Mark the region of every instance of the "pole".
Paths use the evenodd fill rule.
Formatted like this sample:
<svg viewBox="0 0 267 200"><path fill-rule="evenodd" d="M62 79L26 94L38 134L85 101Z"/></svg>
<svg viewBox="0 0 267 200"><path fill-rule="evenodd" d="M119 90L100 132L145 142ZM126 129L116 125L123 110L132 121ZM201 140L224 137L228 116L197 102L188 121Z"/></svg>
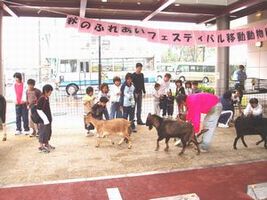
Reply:
<svg viewBox="0 0 267 200"><path fill-rule="evenodd" d="M3 2L0 2L0 94L3 94L4 90L4 82L5 82L4 78L3 69L2 54L2 43L3 45L2 40L2 26L3 22L2 24L3 18Z"/></svg>
<svg viewBox="0 0 267 200"><path fill-rule="evenodd" d="M99 63L98 64L99 68L98 72L98 76L99 84L98 82L99 88L100 90L101 80L102 69L101 60L101 36L98 36L98 40L99 44L98 42L99 47L98 51L99 49L99 55L98 53L99 57Z"/></svg>
<svg viewBox="0 0 267 200"><path fill-rule="evenodd" d="M41 60L42 60L41 55L41 26L40 17L38 20L38 61L39 67L38 65L39 73L39 82L40 84L42 79L42 75Z"/></svg>

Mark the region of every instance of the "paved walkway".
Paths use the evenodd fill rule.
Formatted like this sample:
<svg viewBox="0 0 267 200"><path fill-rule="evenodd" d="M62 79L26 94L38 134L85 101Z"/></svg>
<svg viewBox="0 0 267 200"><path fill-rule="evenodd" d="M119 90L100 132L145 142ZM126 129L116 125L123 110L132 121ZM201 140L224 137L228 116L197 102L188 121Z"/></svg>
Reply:
<svg viewBox="0 0 267 200"><path fill-rule="evenodd" d="M43 200L50 199L65 200L69 199L74 200L99 200L112 199L117 200L121 199L128 200L146 200L154 198L164 197L192 193L196 193L201 200L248 200L252 199L246 193L247 185L263 182L266 182L267 178L266 167L267 169L267 161L262 162L257 162L215 167L210 167L201 169L176 171L165 173L161 173L137 175L130 175L118 178L103 178L100 180L75 180L63 183L57 182L53 182L45 184L20 187L0 188L0 200L13 200L20 199L35 200L33 199ZM111 191L115 192L115 198L112 198Z"/></svg>

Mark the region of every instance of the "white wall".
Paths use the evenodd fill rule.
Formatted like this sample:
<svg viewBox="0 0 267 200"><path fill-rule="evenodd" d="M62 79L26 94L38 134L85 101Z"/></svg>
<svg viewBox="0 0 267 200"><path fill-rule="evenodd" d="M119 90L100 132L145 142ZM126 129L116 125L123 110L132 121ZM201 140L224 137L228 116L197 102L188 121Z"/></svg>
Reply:
<svg viewBox="0 0 267 200"><path fill-rule="evenodd" d="M262 78L263 78L267 79L267 41L264 41L262 47L256 47L255 44L249 45L248 44L247 51L247 68L246 70L249 77ZM255 14L248 16L248 25L250 26L254 26L258 24L266 24L267 22L267 11L263 11L261 16L256 16L256 14Z"/></svg>

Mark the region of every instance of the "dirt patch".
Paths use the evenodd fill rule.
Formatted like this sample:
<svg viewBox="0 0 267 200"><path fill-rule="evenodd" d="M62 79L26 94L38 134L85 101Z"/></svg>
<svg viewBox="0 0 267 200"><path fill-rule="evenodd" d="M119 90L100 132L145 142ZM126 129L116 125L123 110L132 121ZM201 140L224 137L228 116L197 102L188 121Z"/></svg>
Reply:
<svg viewBox="0 0 267 200"><path fill-rule="evenodd" d="M234 128L225 129L217 128L215 136L209 153L203 153L200 155L196 155L196 150L192 147L187 148L183 156L178 155L181 149L175 146L173 140L169 141L170 147L169 152L164 152L165 143L162 140L159 152L154 151L156 144L157 135L155 130L149 131L147 127L143 126L138 126L138 132L132 134L133 144L132 149L128 149L126 144L118 145L120 138L113 138L116 144L112 145L108 139L103 139L99 148L95 148L95 137L85 137L85 132L82 128L82 120L65 117L56 119L53 125L53 134L51 144L56 145L56 150L48 154L39 153L37 149L38 145L38 140L24 135L18 136L13 136L12 131L13 127L9 127L8 136L8 141L0 143L0 186L19 184L25 184L40 183L47 181L115 175L153 171L164 171L174 169L192 168L211 165L225 164L255 160L260 160L267 159L266 149L263 148L263 143L256 147L255 143L261 138L258 136L246 136L246 141L249 148L244 148L240 140L237 144L238 150L233 150L233 142L235 135Z"/></svg>

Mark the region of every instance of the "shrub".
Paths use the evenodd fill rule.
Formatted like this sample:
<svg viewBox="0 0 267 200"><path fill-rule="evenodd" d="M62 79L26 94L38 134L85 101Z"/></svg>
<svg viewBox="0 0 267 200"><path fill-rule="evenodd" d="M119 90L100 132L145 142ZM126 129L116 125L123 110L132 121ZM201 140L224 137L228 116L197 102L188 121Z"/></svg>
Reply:
<svg viewBox="0 0 267 200"><path fill-rule="evenodd" d="M201 89L203 93L204 92L214 94L215 93L215 89L213 87L209 87L204 85L199 85L199 89Z"/></svg>

